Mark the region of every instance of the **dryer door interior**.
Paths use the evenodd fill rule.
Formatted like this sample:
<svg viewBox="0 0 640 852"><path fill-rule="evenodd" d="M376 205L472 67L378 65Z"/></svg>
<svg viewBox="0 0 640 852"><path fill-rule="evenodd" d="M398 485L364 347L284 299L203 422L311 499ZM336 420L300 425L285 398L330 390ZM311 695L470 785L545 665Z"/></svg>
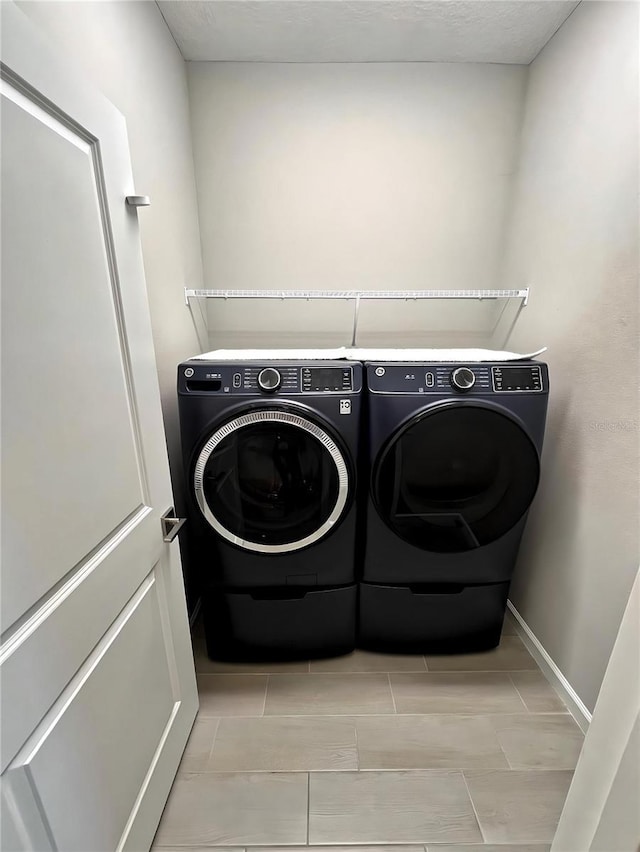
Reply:
<svg viewBox="0 0 640 852"><path fill-rule="evenodd" d="M194 494L201 511L208 522L223 538L247 550L265 553L276 553L297 550L318 541L334 528L346 505L349 492L349 472L344 455L333 439L321 426L304 416L284 411L265 409L244 414L220 427L206 442L197 459L193 477Z"/></svg>
<svg viewBox="0 0 640 852"><path fill-rule="evenodd" d="M420 414L399 430L382 451L374 467L372 482L373 498L380 516L396 534L409 543L430 552L463 552L490 543L508 532L523 516L533 500L539 480L539 455L531 440L516 421L495 409L465 404L443 406Z"/></svg>

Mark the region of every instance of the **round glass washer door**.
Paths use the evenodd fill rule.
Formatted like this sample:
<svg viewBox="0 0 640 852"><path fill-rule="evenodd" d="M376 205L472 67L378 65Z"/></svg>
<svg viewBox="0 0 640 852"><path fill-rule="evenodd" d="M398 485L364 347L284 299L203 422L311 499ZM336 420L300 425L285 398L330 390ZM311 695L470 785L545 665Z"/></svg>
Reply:
<svg viewBox="0 0 640 852"><path fill-rule="evenodd" d="M373 470L372 483L373 499L381 518L403 540L426 551L437 552L463 552L491 543L512 529L529 508L537 489L540 471L538 452L530 438L514 419L490 407L449 404L421 413L395 433L379 455Z"/></svg>
<svg viewBox="0 0 640 852"><path fill-rule="evenodd" d="M343 453L329 434L316 423L304 416L286 411L266 409L243 414L220 427L205 443L196 461L193 478L194 493L200 510L213 529L226 540L246 550L264 553L282 553L300 549L317 542L332 530L342 514L349 494L349 472Z"/></svg>

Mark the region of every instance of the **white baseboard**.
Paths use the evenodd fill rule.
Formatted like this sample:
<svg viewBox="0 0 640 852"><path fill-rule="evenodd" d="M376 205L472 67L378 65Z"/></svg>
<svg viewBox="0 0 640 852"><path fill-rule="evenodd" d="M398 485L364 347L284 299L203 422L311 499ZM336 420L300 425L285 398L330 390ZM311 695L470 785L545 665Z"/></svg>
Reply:
<svg viewBox="0 0 640 852"><path fill-rule="evenodd" d="M510 600L509 599L507 606L514 619L517 632L530 653L536 661L543 673L565 702L580 728L586 734L591 721L592 715L571 685Z"/></svg>

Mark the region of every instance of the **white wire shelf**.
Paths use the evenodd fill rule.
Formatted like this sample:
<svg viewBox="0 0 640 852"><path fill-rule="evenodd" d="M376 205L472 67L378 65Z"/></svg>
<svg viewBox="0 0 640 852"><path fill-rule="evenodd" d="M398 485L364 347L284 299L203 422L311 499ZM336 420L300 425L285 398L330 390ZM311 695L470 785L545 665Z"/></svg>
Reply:
<svg viewBox="0 0 640 852"><path fill-rule="evenodd" d="M185 303L191 310L196 323L196 318L193 308L193 300L201 306L200 300L207 299L240 300L244 299L273 300L352 300L354 304L351 345L355 347L356 343L360 304L364 301L387 300L405 301L418 300L520 300L513 320L507 332L505 344L509 337L521 310L528 304L529 288L517 289L456 289L422 290L328 290L224 289L185 289Z"/></svg>
<svg viewBox="0 0 640 852"><path fill-rule="evenodd" d="M413 290L278 290L254 289L185 289L185 299L187 306L190 298L255 299L296 299L309 300L313 299L374 300L465 299L505 299L518 298L527 303L529 292L529 288L523 289Z"/></svg>

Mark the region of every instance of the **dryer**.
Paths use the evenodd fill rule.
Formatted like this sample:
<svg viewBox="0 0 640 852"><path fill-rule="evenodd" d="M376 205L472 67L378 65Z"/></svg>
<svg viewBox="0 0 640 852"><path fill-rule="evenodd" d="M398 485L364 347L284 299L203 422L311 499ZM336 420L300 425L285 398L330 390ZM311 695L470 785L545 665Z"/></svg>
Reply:
<svg viewBox="0 0 640 852"><path fill-rule="evenodd" d="M538 486L548 395L548 369L544 363L528 361L495 363L366 363L365 368L368 397L368 461L369 491L367 499L365 549L359 608L359 644L369 648L433 653L471 651L494 647L499 641L510 582L527 515Z"/></svg>
<svg viewBox="0 0 640 852"><path fill-rule="evenodd" d="M209 656L219 659L291 658L345 652L354 648L356 607L355 549L356 545L356 464L359 438L362 365L335 361L240 361L232 363L193 359L178 367L179 412L188 505L186 554L190 569L199 580Z"/></svg>

